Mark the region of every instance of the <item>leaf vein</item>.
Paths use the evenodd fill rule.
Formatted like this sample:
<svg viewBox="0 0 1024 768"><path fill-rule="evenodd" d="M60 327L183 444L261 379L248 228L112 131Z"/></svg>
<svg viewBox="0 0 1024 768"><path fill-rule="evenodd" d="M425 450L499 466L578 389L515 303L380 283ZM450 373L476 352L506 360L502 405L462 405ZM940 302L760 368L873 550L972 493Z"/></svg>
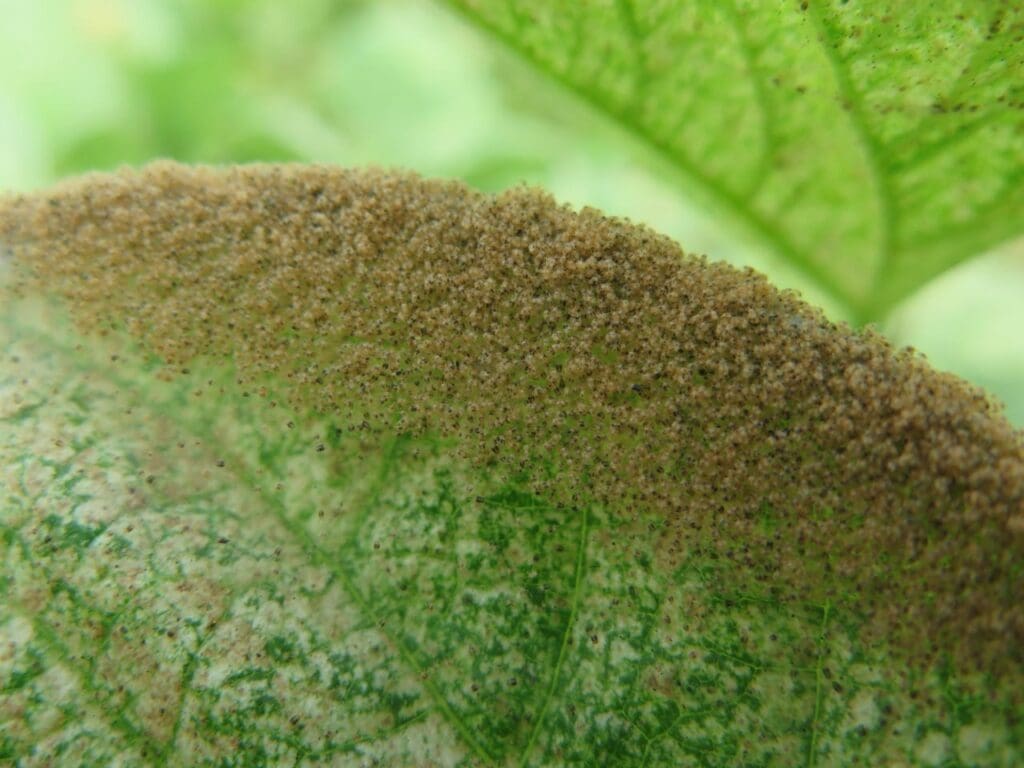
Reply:
<svg viewBox="0 0 1024 768"><path fill-rule="evenodd" d="M526 765L554 699L563 666L567 656L569 644L576 622L584 584L584 575L589 534L589 510L585 504L582 508L581 530L577 553L570 615L567 619L558 655L544 701L519 762L520 767Z"/></svg>
<svg viewBox="0 0 1024 768"><path fill-rule="evenodd" d="M890 179L883 162L884 150L868 128L863 99L853 84L848 67L838 53L838 43L835 33L826 20L818 3L812 2L807 5L807 11L815 29L819 46L832 71L841 105L848 116L848 122L862 148L877 196L880 229L875 268L869 284L868 301L880 283L884 281L897 237L898 218ZM863 314L863 300L850 303Z"/></svg>

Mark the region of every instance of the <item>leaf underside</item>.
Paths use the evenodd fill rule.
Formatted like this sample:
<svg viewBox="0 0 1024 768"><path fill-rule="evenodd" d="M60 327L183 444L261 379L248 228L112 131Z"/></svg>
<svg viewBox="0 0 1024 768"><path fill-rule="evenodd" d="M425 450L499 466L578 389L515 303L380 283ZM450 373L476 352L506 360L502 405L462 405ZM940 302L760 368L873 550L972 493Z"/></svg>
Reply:
<svg viewBox="0 0 1024 768"><path fill-rule="evenodd" d="M1018 631L1024 461L1020 440L980 394L865 335L835 327L755 276L683 257L670 241L590 212L574 213L531 191L495 198L410 176L303 167L193 169L163 163L140 172L88 178L36 196L0 200L0 232L11 252L0 261L0 687L0 757L24 765L617 765L634 766L1013 765L1022 759Z"/></svg>
<svg viewBox="0 0 1024 768"><path fill-rule="evenodd" d="M1024 215L1024 9L1017 4L945 1L936 3L818 1L774 3L671 0L618 0L606 3L535 0L446 0L446 4L532 62L545 76L569 88L648 147L705 202L830 294L860 322L879 319L904 297L941 272L1023 231Z"/></svg>
<svg viewBox="0 0 1024 768"><path fill-rule="evenodd" d="M315 422L288 430L294 414L235 396L232 370L201 369L169 382L128 350L77 337L62 321L24 305L2 325L3 376L0 386L0 476L4 562L0 615L0 755L24 765L592 765L723 765L944 764L1010 765L1021 756L1009 712L942 669L921 676L862 646L858 619L829 605L796 605L718 587L718 562L695 557L662 574L641 549L619 544L621 524L600 508L558 509L522 489L461 468L438 440L397 437L370 451L356 439L327 439Z"/></svg>

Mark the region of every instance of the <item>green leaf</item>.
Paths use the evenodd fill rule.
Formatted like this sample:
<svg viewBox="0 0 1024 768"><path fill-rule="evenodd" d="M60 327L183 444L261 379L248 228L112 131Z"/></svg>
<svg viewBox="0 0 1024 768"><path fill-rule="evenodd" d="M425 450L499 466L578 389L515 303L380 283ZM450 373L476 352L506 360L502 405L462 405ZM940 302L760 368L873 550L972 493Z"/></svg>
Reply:
<svg viewBox="0 0 1024 768"><path fill-rule="evenodd" d="M213 172L160 164L141 173L89 178L37 196L1 201L0 388L0 755L21 764L258 765L1013 765L1023 758L1019 644L1024 447L982 396L867 337L836 328L754 276L682 257L675 246L653 234L525 192L494 198L408 176L278 166Z"/></svg>
<svg viewBox="0 0 1024 768"><path fill-rule="evenodd" d="M908 294L942 271L1024 231L1024 10L1015 4L948 1L933 3L822 1L773 3L676 0L595 2L537 0L448 0L447 5L521 54L549 78L564 85L658 154L658 158L719 214L797 268L862 321L878 319Z"/></svg>

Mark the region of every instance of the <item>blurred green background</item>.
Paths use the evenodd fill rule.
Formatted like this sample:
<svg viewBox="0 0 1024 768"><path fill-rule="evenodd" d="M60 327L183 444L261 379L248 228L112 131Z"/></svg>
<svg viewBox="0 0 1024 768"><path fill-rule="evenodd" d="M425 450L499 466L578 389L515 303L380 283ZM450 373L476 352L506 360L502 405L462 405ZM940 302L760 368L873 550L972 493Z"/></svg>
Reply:
<svg viewBox="0 0 1024 768"><path fill-rule="evenodd" d="M820 305L824 299L794 273L722 229L714 217L692 206L642 146L444 9L424 0L291 0L0 0L0 190L30 190L69 174L141 163L156 157L211 163L294 160L407 167L431 176L460 178L488 192L525 182L544 186L562 201L593 206L647 224L677 239L686 250L754 267ZM983 386L1005 402L1011 421L1024 426L1024 243L1017 241L973 260L931 283L900 307L882 328L896 343L924 351L933 364ZM823 304L832 317L844 319L836 308Z"/></svg>

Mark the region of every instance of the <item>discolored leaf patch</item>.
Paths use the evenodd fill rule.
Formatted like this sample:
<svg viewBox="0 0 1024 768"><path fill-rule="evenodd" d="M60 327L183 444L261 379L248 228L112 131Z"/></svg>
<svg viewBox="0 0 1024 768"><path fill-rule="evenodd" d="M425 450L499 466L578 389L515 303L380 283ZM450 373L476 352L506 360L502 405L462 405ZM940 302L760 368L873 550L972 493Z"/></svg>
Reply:
<svg viewBox="0 0 1024 768"><path fill-rule="evenodd" d="M664 237L591 211L573 212L528 189L491 197L405 174L290 166L206 170L159 164L142 171L78 179L50 192L0 202L0 236L9 247L3 379L11 439L4 449L8 600L3 604L14 669L47 669L74 682L83 699L60 703L47 672L31 677L38 714L13 731L18 751L45 753L42 732L109 756L125 750L183 764L241 749L247 759L459 764L750 764L953 759L999 765L1021 748L1017 707L1024 619L1020 609L1024 446L986 396L872 335L837 326L756 275L687 256ZM104 738L82 737L57 714L89 699ZM142 672L126 679L125 658Z"/></svg>

